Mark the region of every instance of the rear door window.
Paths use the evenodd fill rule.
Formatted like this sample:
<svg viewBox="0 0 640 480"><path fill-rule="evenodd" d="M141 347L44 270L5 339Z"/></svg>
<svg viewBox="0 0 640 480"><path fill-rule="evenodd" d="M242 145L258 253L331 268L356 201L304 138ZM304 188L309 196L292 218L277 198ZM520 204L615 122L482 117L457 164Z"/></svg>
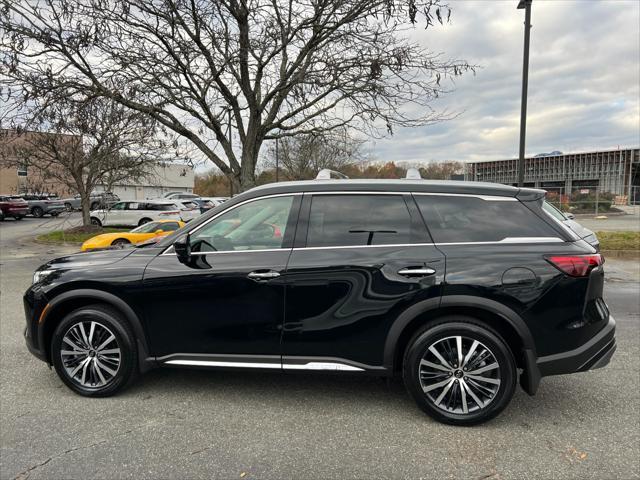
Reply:
<svg viewBox="0 0 640 480"><path fill-rule="evenodd" d="M472 196L460 196L452 195L448 196L415 194L414 197L425 220L429 230L436 243L483 242L496 242L511 238L525 238L558 237L554 229L546 223L518 200L495 200Z"/></svg>
<svg viewBox="0 0 640 480"><path fill-rule="evenodd" d="M337 195L313 195L309 218L306 247L357 246L405 244L418 242L407 205L402 195L350 194L341 194ZM422 242L426 241L423 235Z"/></svg>

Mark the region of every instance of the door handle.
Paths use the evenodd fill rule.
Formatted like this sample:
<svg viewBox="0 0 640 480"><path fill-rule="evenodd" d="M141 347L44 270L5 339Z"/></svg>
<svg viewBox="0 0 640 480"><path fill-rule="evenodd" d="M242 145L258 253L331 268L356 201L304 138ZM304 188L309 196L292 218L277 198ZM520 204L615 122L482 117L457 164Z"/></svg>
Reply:
<svg viewBox="0 0 640 480"><path fill-rule="evenodd" d="M281 274L276 271L256 271L249 273L247 276L252 279L257 280L266 280L276 278L280 276L280 275Z"/></svg>
<svg viewBox="0 0 640 480"><path fill-rule="evenodd" d="M408 276L427 276L435 274L436 270L428 267L424 267L412 268L408 267L402 269L397 272L399 275Z"/></svg>

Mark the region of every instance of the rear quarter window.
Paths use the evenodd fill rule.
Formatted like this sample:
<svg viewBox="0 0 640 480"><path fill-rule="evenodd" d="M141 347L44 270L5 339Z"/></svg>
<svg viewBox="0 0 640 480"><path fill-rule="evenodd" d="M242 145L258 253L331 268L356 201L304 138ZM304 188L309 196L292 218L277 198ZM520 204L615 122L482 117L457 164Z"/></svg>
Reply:
<svg viewBox="0 0 640 480"><path fill-rule="evenodd" d="M436 243L483 242L498 242L507 238L540 237L559 237L554 229L546 223L519 201L493 200L470 196L451 196L423 195L415 194L414 197L423 216L429 230Z"/></svg>

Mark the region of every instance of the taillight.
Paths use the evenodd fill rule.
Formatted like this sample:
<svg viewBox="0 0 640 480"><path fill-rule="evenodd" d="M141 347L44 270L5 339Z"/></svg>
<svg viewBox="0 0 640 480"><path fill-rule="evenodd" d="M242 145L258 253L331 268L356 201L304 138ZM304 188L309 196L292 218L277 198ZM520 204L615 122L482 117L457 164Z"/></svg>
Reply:
<svg viewBox="0 0 640 480"><path fill-rule="evenodd" d="M588 255L563 255L545 256L546 260L563 272L574 277L583 277L588 275L592 269L596 268L604 263L604 258L599 254L590 254Z"/></svg>

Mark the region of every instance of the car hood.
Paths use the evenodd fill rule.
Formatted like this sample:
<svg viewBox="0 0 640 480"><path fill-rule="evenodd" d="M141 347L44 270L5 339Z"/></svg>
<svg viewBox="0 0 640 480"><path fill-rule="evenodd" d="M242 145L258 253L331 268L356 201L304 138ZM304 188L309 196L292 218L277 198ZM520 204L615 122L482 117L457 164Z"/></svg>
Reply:
<svg viewBox="0 0 640 480"><path fill-rule="evenodd" d="M127 257L135 250L133 249L111 249L92 252L86 252L78 253L54 259L39 267L38 270L47 270L76 269L113 264Z"/></svg>

